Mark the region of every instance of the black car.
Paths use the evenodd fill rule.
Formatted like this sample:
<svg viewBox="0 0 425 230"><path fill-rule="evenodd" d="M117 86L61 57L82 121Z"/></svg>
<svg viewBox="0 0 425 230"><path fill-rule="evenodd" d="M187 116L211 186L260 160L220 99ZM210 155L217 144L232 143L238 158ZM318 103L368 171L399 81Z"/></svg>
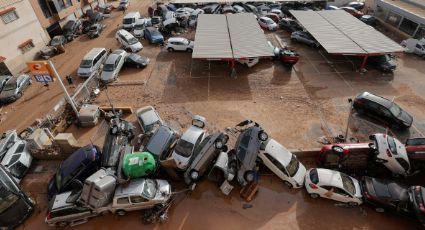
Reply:
<svg viewBox="0 0 425 230"><path fill-rule="evenodd" d="M124 65L125 64L126 66L130 66L138 68L143 68L145 67L149 64L150 60L149 58L140 56L140 55L133 53L131 53L126 57Z"/></svg>
<svg viewBox="0 0 425 230"><path fill-rule="evenodd" d="M3 87L8 80L14 76L6 75L1 75L0 78L0 92L2 91Z"/></svg>
<svg viewBox="0 0 425 230"><path fill-rule="evenodd" d="M367 64L383 72L392 72L396 69L396 65L393 58L390 55L386 54L387 55L369 56L367 59Z"/></svg>
<svg viewBox="0 0 425 230"><path fill-rule="evenodd" d="M408 187L388 179L380 179L369 177L364 177L362 181L362 189L363 195L365 202L373 206L377 212L390 211L405 215L411 215L411 203L409 197L408 191Z"/></svg>
<svg viewBox="0 0 425 230"><path fill-rule="evenodd" d="M157 160L166 160L170 152L171 147L175 144L179 136L177 132L168 126L162 125L155 132L150 138L146 145L145 144L143 152L144 151L150 152Z"/></svg>
<svg viewBox="0 0 425 230"><path fill-rule="evenodd" d="M353 103L353 107L359 114L366 115L379 120L383 121L386 125L396 129L404 129L408 128L412 125L413 121L413 117L401 108L395 103L387 99L367 92L363 92L354 99Z"/></svg>
<svg viewBox="0 0 425 230"><path fill-rule="evenodd" d="M236 125L235 131L240 133L236 142L235 146L233 150L231 150L231 154L235 155L236 161L231 161L231 167L236 167L238 169L237 176L238 181L243 187L249 182L255 181L256 169L256 162L259 151L263 142L268 140L268 134L261 128L259 124L250 120L246 120Z"/></svg>
<svg viewBox="0 0 425 230"><path fill-rule="evenodd" d="M99 23L95 23L97 24L94 24L90 26L88 31L87 34L91 40L92 39L98 37L99 37L100 34L103 30L105 26Z"/></svg>
<svg viewBox="0 0 425 230"><path fill-rule="evenodd" d="M17 182L13 178L11 174L6 170L4 166L0 164L0 229L13 229L21 223L27 218L31 215L34 209L34 203L20 188Z"/></svg>
<svg viewBox="0 0 425 230"><path fill-rule="evenodd" d="M425 209L424 205L425 201L425 188L421 186L413 186L408 189L408 191L409 195L412 202L412 209L415 216L420 222L425 228Z"/></svg>
<svg viewBox="0 0 425 230"><path fill-rule="evenodd" d="M279 22L279 26L280 28L289 32L292 32L302 30L302 27L294 20L290 18L282 18Z"/></svg>
<svg viewBox="0 0 425 230"><path fill-rule="evenodd" d="M79 20L71 20L67 22L62 29L64 33L63 34L69 42L73 40L75 35L78 33L82 26L81 21Z"/></svg>
<svg viewBox="0 0 425 230"><path fill-rule="evenodd" d="M378 22L378 21L374 16L370 15L364 15L359 19L363 22L368 25L373 26L371 27L376 27Z"/></svg>

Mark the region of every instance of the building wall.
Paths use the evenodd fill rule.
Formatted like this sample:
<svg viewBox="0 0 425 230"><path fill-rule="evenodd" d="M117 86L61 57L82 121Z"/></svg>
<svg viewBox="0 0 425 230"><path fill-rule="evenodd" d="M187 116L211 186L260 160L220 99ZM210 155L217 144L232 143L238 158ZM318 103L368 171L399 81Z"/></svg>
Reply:
<svg viewBox="0 0 425 230"><path fill-rule="evenodd" d="M37 17L34 13L33 9L28 0L0 0L0 12L14 8L18 16L18 19L6 24L1 18L0 21L0 56L5 57L4 62L12 74L16 74L22 71L26 68L26 62L32 60L38 51L46 45L50 40L39 22ZM34 46L25 52L18 46L30 40Z"/></svg>

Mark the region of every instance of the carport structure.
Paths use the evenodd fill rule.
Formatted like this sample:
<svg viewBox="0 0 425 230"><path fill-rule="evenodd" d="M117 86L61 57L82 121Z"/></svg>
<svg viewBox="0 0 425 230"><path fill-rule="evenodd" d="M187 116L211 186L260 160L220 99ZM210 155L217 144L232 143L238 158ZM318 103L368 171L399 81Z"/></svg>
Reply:
<svg viewBox="0 0 425 230"><path fill-rule="evenodd" d="M198 23L195 36L194 49L192 54L192 58L197 59L218 60L231 61L233 69L236 60L245 60L249 58L260 58L273 56L272 48L269 46L263 31L256 20L254 14L250 13L242 13L238 14L231 14L227 15L215 14L201 14L198 18Z"/></svg>
<svg viewBox="0 0 425 230"><path fill-rule="evenodd" d="M364 23L343 10L306 11L299 11L291 10L290 12L299 22L322 46L329 54L360 56L364 57L360 69L364 69L368 56L377 56L392 53L403 52L404 48L372 27Z"/></svg>

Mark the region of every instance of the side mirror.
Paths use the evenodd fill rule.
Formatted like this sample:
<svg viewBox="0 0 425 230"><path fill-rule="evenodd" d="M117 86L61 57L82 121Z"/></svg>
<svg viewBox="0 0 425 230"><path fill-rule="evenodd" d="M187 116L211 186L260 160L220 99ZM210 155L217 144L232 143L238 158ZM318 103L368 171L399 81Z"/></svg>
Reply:
<svg viewBox="0 0 425 230"><path fill-rule="evenodd" d="M348 102L351 103L353 102L352 98L348 98Z"/></svg>

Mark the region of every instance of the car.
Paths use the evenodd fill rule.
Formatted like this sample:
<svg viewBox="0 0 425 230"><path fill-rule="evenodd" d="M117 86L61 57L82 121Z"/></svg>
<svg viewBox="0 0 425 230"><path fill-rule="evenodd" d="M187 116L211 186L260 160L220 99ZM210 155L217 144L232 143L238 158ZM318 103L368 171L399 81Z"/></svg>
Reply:
<svg viewBox="0 0 425 230"><path fill-rule="evenodd" d="M189 18L189 17L194 10L194 9L188 7L184 7L182 8L178 8L175 12L176 19L177 18Z"/></svg>
<svg viewBox="0 0 425 230"><path fill-rule="evenodd" d="M119 49L117 49L112 52L107 58L103 66L103 68L100 76L100 80L105 83L108 83L113 81L117 79L120 71L124 63L127 52L123 50Z"/></svg>
<svg viewBox="0 0 425 230"><path fill-rule="evenodd" d="M355 8L346 6L347 7L341 7L339 8L345 11L355 17L359 18L363 16L364 14L360 11L356 10Z"/></svg>
<svg viewBox="0 0 425 230"><path fill-rule="evenodd" d="M386 134L378 133L370 136L370 139L374 141L374 144L377 151L376 161L381 163L385 165L393 174L406 176L411 173L411 168L409 160L405 146L398 139Z"/></svg>
<svg viewBox="0 0 425 230"><path fill-rule="evenodd" d="M292 66L296 64L298 62L299 58L299 54L293 50L292 50L288 48L282 48L274 47L273 51L274 53L274 57L281 61L284 65Z"/></svg>
<svg viewBox="0 0 425 230"><path fill-rule="evenodd" d="M7 144L9 146L5 152L4 155L0 152L2 155L0 159L2 165L8 169L10 173L18 183L19 183L26 174L30 167L33 159L31 153L29 152L28 145L27 141L23 140L16 136L16 130L13 130L15 138L10 138Z"/></svg>
<svg viewBox="0 0 425 230"><path fill-rule="evenodd" d="M247 11L244 9L245 8L239 5L234 5L232 6L236 14L237 13L244 13Z"/></svg>
<svg viewBox="0 0 425 230"><path fill-rule="evenodd" d="M147 25L148 21L147 19L136 19L136 21L134 25L132 33L136 38L140 38L144 37L144 31Z"/></svg>
<svg viewBox="0 0 425 230"><path fill-rule="evenodd" d="M72 41L76 35L78 33L79 33L82 28L82 24L80 20L76 19L78 20L70 20L63 26L62 30L64 31L63 35L65 36L68 41Z"/></svg>
<svg viewBox="0 0 425 230"><path fill-rule="evenodd" d="M405 145L406 151L408 155L409 161L411 163L412 173L416 170L423 170L425 167L425 138L408 138L406 141ZM0 146L0 154L1 152L1 144Z"/></svg>
<svg viewBox="0 0 425 230"><path fill-rule="evenodd" d="M131 53L126 56L124 64L126 66L130 66L138 68L143 68L147 66L150 62L150 59L146 57L143 57L139 55L134 53Z"/></svg>
<svg viewBox="0 0 425 230"><path fill-rule="evenodd" d="M152 179L139 178L128 181L129 183L117 186L112 202L111 209L112 212L118 214L116 215L122 216L126 214L126 212L133 211L148 209L160 206L160 207L166 205L170 200L172 193L171 186L166 180Z"/></svg>
<svg viewBox="0 0 425 230"><path fill-rule="evenodd" d="M270 12L271 10L268 6L264 5L260 5L258 6L257 7L258 12L260 15L264 15Z"/></svg>
<svg viewBox="0 0 425 230"><path fill-rule="evenodd" d="M206 172L210 167L212 162L216 159L221 152L227 152L227 147L226 145L229 139L229 136L223 133L219 132L207 136L204 139L195 150L193 154L193 159L190 164L190 165L186 170L184 174L184 179L186 184L190 185L190 184L198 182L200 179Z"/></svg>
<svg viewBox="0 0 425 230"><path fill-rule="evenodd" d="M332 5L327 5L325 9L326 10L339 10L340 8L336 6Z"/></svg>
<svg viewBox="0 0 425 230"><path fill-rule="evenodd" d="M146 145L142 147L143 151L146 151L152 154L156 160L166 160L168 157L170 153L172 148L176 143L179 137L179 134L173 129L165 125L161 125L161 126L157 128L153 134L149 139Z"/></svg>
<svg viewBox="0 0 425 230"><path fill-rule="evenodd" d="M280 16L274 13L268 12L270 13L266 13L264 16L269 18L273 20L276 24L279 23L280 19L281 19Z"/></svg>
<svg viewBox="0 0 425 230"><path fill-rule="evenodd" d="M139 108L136 112L136 116L138 120L141 130L145 135L149 135L153 134L158 127L163 125L164 123L157 112L154 107L150 106L144 106L146 107Z"/></svg>
<svg viewBox="0 0 425 230"><path fill-rule="evenodd" d="M390 73L392 73L396 68L396 64L394 60L390 55L387 54L383 55L371 56L367 58L367 65L375 68L383 72Z"/></svg>
<svg viewBox="0 0 425 230"><path fill-rule="evenodd" d="M24 74L17 77L13 77L8 79L6 83L5 82L3 88L0 94L0 103L8 103L13 102L22 97L24 92L32 83L31 77L26 74Z"/></svg>
<svg viewBox="0 0 425 230"><path fill-rule="evenodd" d="M285 16L281 10L277 8L272 8L270 12L271 13L275 14L279 16L281 18L285 17Z"/></svg>
<svg viewBox="0 0 425 230"><path fill-rule="evenodd" d="M185 131L181 137L177 142L175 147L171 155L171 157L175 162L178 169L182 170L186 170L189 165L192 158L195 150L206 136L207 134L206 130L204 129L206 120L203 116L195 115L192 119L192 125Z"/></svg>
<svg viewBox="0 0 425 230"><path fill-rule="evenodd" d="M412 203L412 208L414 213L416 217L425 228L425 214L424 216L425 210L424 204L425 202L425 195L424 197L425 192L425 188L421 186L413 186L408 189L409 196Z"/></svg>
<svg viewBox="0 0 425 230"><path fill-rule="evenodd" d="M222 14L232 14L236 13L235 9L230 5L224 5L222 8Z"/></svg>
<svg viewBox="0 0 425 230"><path fill-rule="evenodd" d="M51 200L56 194L71 190L77 188L81 186L85 179L97 171L100 165L100 159L101 153L98 147L90 144L83 147L79 149L68 157L65 161L63 161L50 181L48 185L48 200Z"/></svg>
<svg viewBox="0 0 425 230"><path fill-rule="evenodd" d="M129 4L129 0L120 0L119 4L117 8L117 9L122 10L126 10L128 8Z"/></svg>
<svg viewBox="0 0 425 230"><path fill-rule="evenodd" d="M97 24L104 19L104 17L103 13L97 12L99 11L94 11L90 9L88 10L86 10L85 14L87 17L87 18L91 24Z"/></svg>
<svg viewBox="0 0 425 230"><path fill-rule="evenodd" d="M405 52L409 53L413 53L423 58L425 58L425 38L417 39L410 38L410 39L403 40L400 44L401 46L405 48Z"/></svg>
<svg viewBox="0 0 425 230"><path fill-rule="evenodd" d="M20 139L17 134L16 130L9 130L1 134L0 139L0 161L1 161L10 148L14 146L16 141Z"/></svg>
<svg viewBox="0 0 425 230"><path fill-rule="evenodd" d="M57 35L53 37L49 43L49 46L56 47L62 46L67 43L67 38L66 40L65 36L61 35Z"/></svg>
<svg viewBox="0 0 425 230"><path fill-rule="evenodd" d="M304 165L300 163L296 156L283 146L275 140L271 138L265 142L263 142L264 150L260 150L258 157L262 163L281 179L283 180L286 185L290 188L301 188L304 184L304 180L306 169Z"/></svg>
<svg viewBox="0 0 425 230"><path fill-rule="evenodd" d="M121 45L124 49L135 53L143 49L143 45L139 42L139 40L132 35L132 34L127 31L123 29L119 29L121 30L118 30L115 36L116 39Z"/></svg>
<svg viewBox="0 0 425 230"><path fill-rule="evenodd" d="M221 6L217 3L210 3L212 4L208 4L202 8L204 10L205 14L214 14L218 12L220 10Z"/></svg>
<svg viewBox="0 0 425 230"><path fill-rule="evenodd" d="M162 34L161 34L157 28L153 27L147 27L144 32L144 37L150 42L148 43L155 44L163 44L164 42L164 38Z"/></svg>
<svg viewBox="0 0 425 230"><path fill-rule="evenodd" d="M364 2L358 1L353 1L355 2L350 2L346 5L349 7L351 7L359 11L360 11L364 8L365 4Z"/></svg>
<svg viewBox="0 0 425 230"><path fill-rule="evenodd" d="M62 193L55 195L51 202L49 202L48 211L47 215L45 219L45 223L52 227L64 227L69 225L71 227L88 222L90 218L97 216L100 214L86 206L80 205L76 202L81 192L67 191Z"/></svg>
<svg viewBox="0 0 425 230"><path fill-rule="evenodd" d="M90 26L88 31L87 34L90 39L96 38L99 37L100 34L100 32L101 34L105 27L105 25L99 23L95 23L97 24L94 24Z"/></svg>
<svg viewBox="0 0 425 230"><path fill-rule="evenodd" d="M55 35L49 43L49 45L43 48L38 52L38 56L46 60L53 56L57 54L62 53L65 51L63 45L68 42L64 35L57 35L56 37Z"/></svg>
<svg viewBox="0 0 425 230"><path fill-rule="evenodd" d="M367 142L351 143L341 143L329 144L323 145L317 157L317 166L335 170L341 170L351 172L364 172L368 167L371 162L375 160L374 157L376 155L374 146L373 142Z"/></svg>
<svg viewBox="0 0 425 230"><path fill-rule="evenodd" d="M302 30L302 27L294 20L290 18L282 18L279 22L279 27L289 32L300 31Z"/></svg>
<svg viewBox="0 0 425 230"><path fill-rule="evenodd" d="M299 42L304 43L310 46L318 48L320 45L314 38L310 33L303 31L295 31L291 33L291 40L293 40Z"/></svg>
<svg viewBox="0 0 425 230"><path fill-rule="evenodd" d="M358 180L340 172L328 169L318 168L313 168L306 171L305 182L305 187L310 197L315 198L321 197L334 200L342 203L346 203L351 206L355 206L359 205L363 203L360 185Z"/></svg>
<svg viewBox="0 0 425 230"><path fill-rule="evenodd" d="M8 75L0 75L0 94L1 92L3 88L3 87L8 80L14 76Z"/></svg>
<svg viewBox="0 0 425 230"><path fill-rule="evenodd" d="M170 52L178 51L193 52L194 42L188 39L179 37L171 37L173 38L169 38L166 43L166 49Z"/></svg>
<svg viewBox="0 0 425 230"><path fill-rule="evenodd" d="M395 129L407 129L412 125L413 121L413 117L394 102L387 99L383 97L367 92L363 92L356 97L353 101L353 108L357 113L361 115L365 115L376 119L382 121L386 126L391 127Z"/></svg>
<svg viewBox="0 0 425 230"><path fill-rule="evenodd" d="M126 30L131 31L135 25L136 21L142 17L138 11L133 11L135 12L130 12L123 17L123 19L122 24L123 24L122 28Z"/></svg>
<svg viewBox="0 0 425 230"><path fill-rule="evenodd" d="M395 212L400 214L409 215L411 214L410 201L407 187L392 180L386 179L380 179L366 176L362 178L362 192L365 203L369 204L374 207L377 212L381 212L390 211Z"/></svg>
<svg viewBox="0 0 425 230"><path fill-rule="evenodd" d="M13 178L12 176L4 166L0 165L0 186L1 194L0 219L0 229L13 229L23 222L31 215L34 210L35 202L22 191L18 184Z"/></svg>
<svg viewBox="0 0 425 230"><path fill-rule="evenodd" d="M254 182L256 175L256 165L257 157L263 142L267 141L269 137L268 135L259 124L251 120L245 120L236 125L234 129L230 129L227 131L234 133L239 133L237 140L233 149L229 151L229 155L234 156L229 164L230 164L230 167L237 168L237 179L239 184L243 186L247 185L250 182Z"/></svg>
<svg viewBox="0 0 425 230"><path fill-rule="evenodd" d="M360 20L366 24L372 26L372 27L376 27L377 26L379 22L377 18L371 15L362 15L364 16L360 17Z"/></svg>
<svg viewBox="0 0 425 230"><path fill-rule="evenodd" d="M277 25L273 20L268 17L260 17L258 20L258 22L261 28L266 29L272 31L277 30L278 26Z"/></svg>

